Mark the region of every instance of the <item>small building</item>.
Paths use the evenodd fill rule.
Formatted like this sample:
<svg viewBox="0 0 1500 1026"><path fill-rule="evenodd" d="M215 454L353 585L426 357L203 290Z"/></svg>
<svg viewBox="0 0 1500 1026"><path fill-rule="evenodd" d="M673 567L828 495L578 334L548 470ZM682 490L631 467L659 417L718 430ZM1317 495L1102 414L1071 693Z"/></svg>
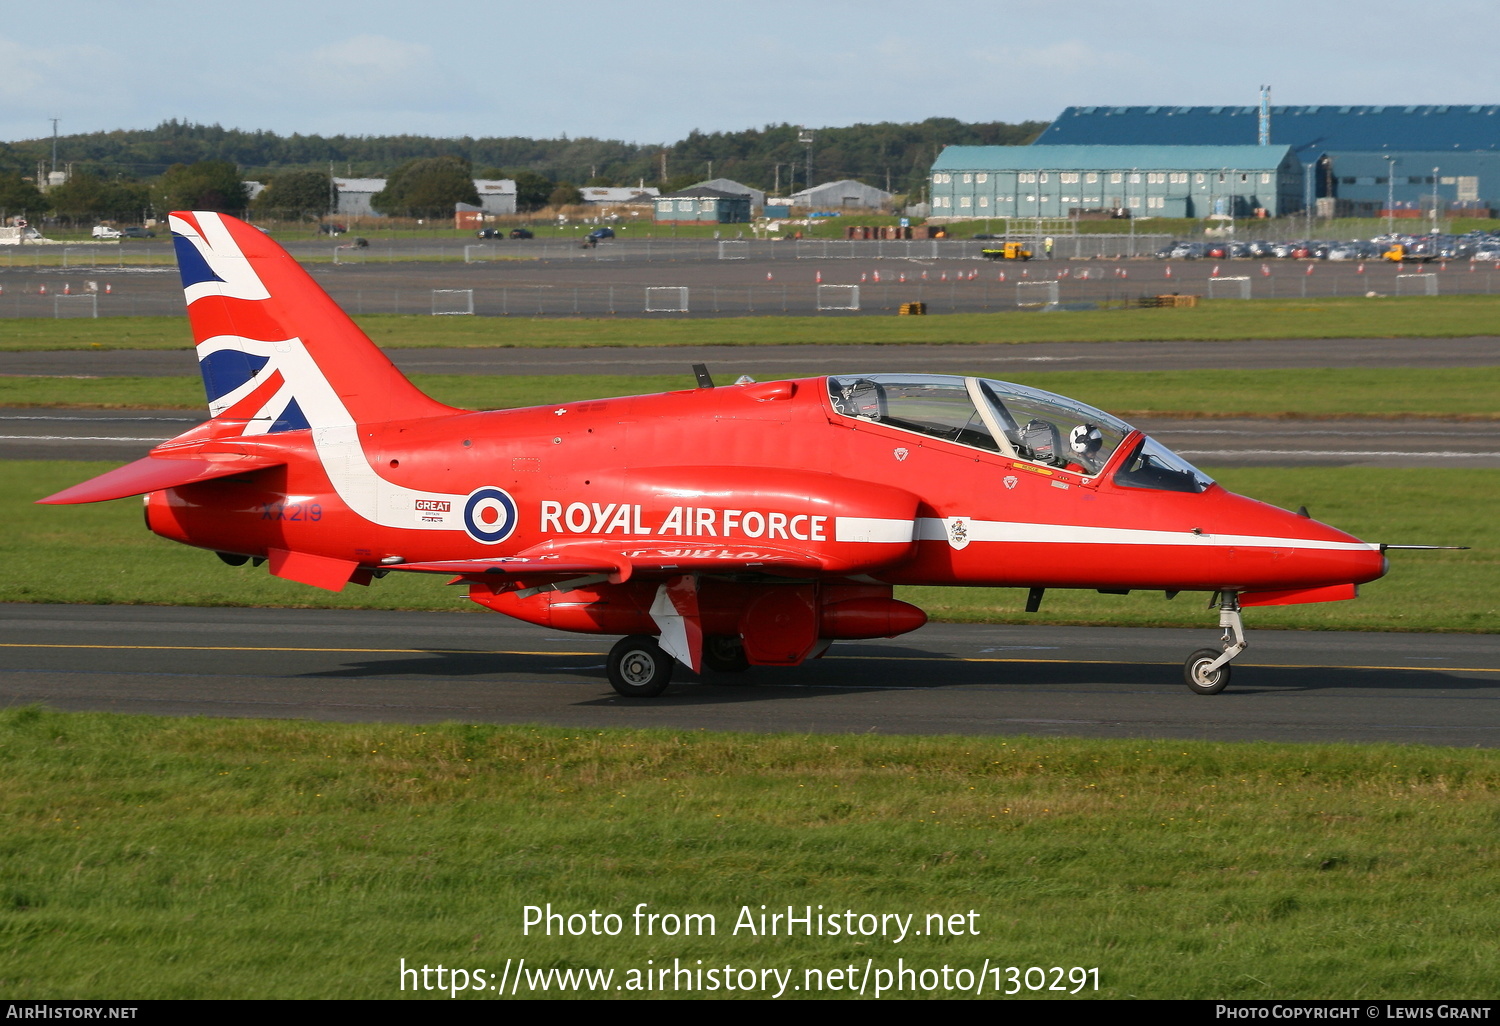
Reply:
<svg viewBox="0 0 1500 1026"><path fill-rule="evenodd" d="M931 216L947 218L1068 218L1086 211L1108 210L1133 217L1171 217L1182 218L1275 216L1303 209L1304 172L1290 146L1111 146L949 146L931 166Z"/></svg>
<svg viewBox="0 0 1500 1026"><path fill-rule="evenodd" d="M715 224L748 223L751 217L750 197L701 186L697 186L662 196L655 203L654 222L659 223L684 224Z"/></svg>
<svg viewBox="0 0 1500 1026"><path fill-rule="evenodd" d="M744 195L750 198L752 212L763 209L766 205L766 193L730 179L719 178L694 183L693 188L702 187L710 188L734 195Z"/></svg>
<svg viewBox="0 0 1500 1026"><path fill-rule="evenodd" d="M484 214L492 216L501 215L514 215L517 211L517 188L514 180L487 180L475 179L474 184L480 200L480 208Z"/></svg>
<svg viewBox="0 0 1500 1026"><path fill-rule="evenodd" d="M812 187L793 194L790 198L793 206L816 210L871 209L881 209L889 205L893 194L854 180L840 180Z"/></svg>

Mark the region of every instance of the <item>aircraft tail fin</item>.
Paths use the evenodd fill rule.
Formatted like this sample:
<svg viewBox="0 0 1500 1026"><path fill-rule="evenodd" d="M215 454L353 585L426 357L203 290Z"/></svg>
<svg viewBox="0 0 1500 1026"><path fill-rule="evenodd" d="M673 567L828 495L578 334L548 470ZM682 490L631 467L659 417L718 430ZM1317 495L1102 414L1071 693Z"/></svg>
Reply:
<svg viewBox="0 0 1500 1026"><path fill-rule="evenodd" d="M172 212L170 222L191 325L212 417L244 422L243 435L269 434L305 428L347 428L357 424L420 418L454 411L419 391L293 258L261 231L225 214L201 212Z"/></svg>

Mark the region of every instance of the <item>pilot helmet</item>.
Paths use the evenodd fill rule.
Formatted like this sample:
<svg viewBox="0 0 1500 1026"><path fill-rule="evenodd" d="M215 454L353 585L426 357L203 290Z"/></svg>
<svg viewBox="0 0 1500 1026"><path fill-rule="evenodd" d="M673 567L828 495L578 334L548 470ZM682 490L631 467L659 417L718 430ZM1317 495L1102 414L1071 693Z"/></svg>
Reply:
<svg viewBox="0 0 1500 1026"><path fill-rule="evenodd" d="M1101 448L1103 441L1102 433L1096 425L1087 423L1076 426L1072 429L1069 436L1070 448L1076 453L1083 455L1091 455L1095 453Z"/></svg>

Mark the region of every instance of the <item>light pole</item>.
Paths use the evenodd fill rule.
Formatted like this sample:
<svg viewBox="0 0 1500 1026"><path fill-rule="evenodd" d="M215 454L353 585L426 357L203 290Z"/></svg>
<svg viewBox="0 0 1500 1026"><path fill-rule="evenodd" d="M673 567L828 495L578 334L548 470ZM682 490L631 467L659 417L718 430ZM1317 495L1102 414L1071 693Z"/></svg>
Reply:
<svg viewBox="0 0 1500 1026"><path fill-rule="evenodd" d="M1388 184L1387 213L1386 219L1387 235L1394 234L1393 224L1394 216L1394 165L1398 162L1398 158L1388 156L1384 158L1388 165L1388 171L1387 180Z"/></svg>
<svg viewBox="0 0 1500 1026"><path fill-rule="evenodd" d="M1438 234L1439 224L1438 220L1439 216L1439 168L1434 166L1432 180L1433 185L1432 202L1432 234L1435 240Z"/></svg>
<svg viewBox="0 0 1500 1026"><path fill-rule="evenodd" d="M1304 188L1305 210L1305 230L1307 237L1311 238L1311 225L1315 194L1315 180L1313 176L1314 163L1304 164L1305 176Z"/></svg>
<svg viewBox="0 0 1500 1026"><path fill-rule="evenodd" d="M811 152L815 134L812 130L804 129L799 130L798 141L806 147L805 177L807 190L812 188L811 171Z"/></svg>

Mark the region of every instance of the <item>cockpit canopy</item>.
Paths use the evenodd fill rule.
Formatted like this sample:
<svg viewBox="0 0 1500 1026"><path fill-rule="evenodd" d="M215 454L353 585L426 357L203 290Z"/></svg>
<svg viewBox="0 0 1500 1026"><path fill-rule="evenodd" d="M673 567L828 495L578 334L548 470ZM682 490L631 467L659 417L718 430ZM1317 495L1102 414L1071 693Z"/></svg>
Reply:
<svg viewBox="0 0 1500 1026"><path fill-rule="evenodd" d="M1141 437L1124 421L1073 399L1042 390L993 379L933 374L877 374L828 377L829 397L836 413L1043 465L1065 469L1090 478L1102 472L1126 438L1137 434L1130 453L1115 474L1115 483L1129 487L1201 493L1214 482L1152 439Z"/></svg>

